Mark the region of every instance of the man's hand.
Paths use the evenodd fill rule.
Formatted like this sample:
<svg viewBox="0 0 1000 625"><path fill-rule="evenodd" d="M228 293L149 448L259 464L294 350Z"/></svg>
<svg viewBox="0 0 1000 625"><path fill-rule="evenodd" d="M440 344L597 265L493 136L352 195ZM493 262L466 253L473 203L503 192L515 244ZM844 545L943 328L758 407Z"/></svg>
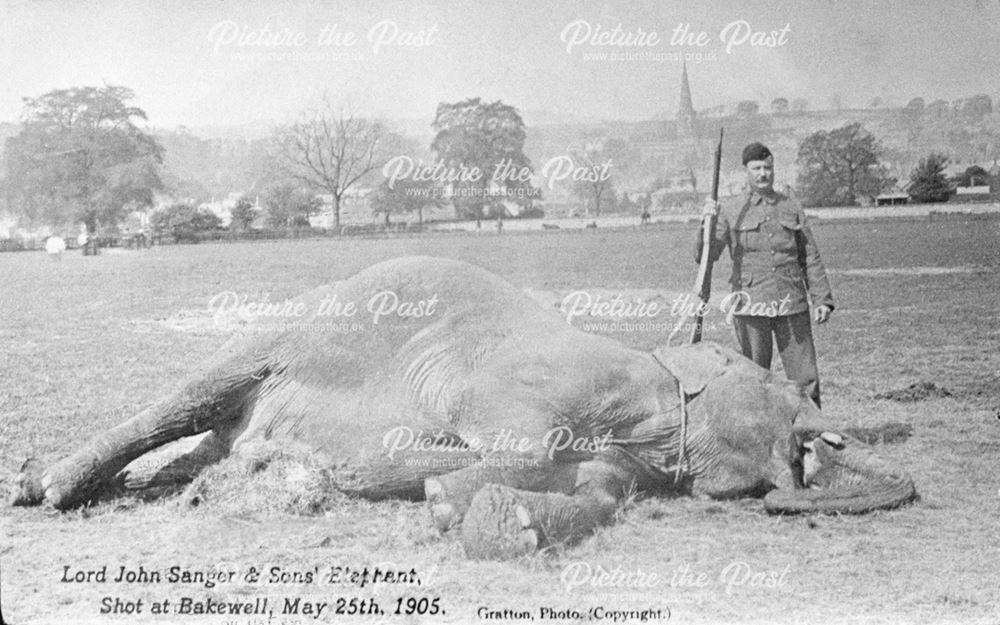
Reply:
<svg viewBox="0 0 1000 625"><path fill-rule="evenodd" d="M829 319L832 311L829 306L821 305L815 309L814 314L815 321L819 324L825 323Z"/></svg>
<svg viewBox="0 0 1000 625"><path fill-rule="evenodd" d="M719 202L708 197L705 201L702 212L702 216L717 216L719 212L720 203Z"/></svg>

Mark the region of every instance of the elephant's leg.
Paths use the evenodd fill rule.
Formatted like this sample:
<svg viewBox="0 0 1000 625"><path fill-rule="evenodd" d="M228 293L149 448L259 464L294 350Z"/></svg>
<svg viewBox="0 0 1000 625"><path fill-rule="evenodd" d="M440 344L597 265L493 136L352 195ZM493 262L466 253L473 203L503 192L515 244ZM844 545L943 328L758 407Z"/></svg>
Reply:
<svg viewBox="0 0 1000 625"><path fill-rule="evenodd" d="M619 503L628 493L635 481L633 474L623 468L598 460L576 464L578 485L570 494L529 492L497 484L488 484L477 493L468 510L462 525L462 543L468 557L476 559L494 559L509 558L530 553L541 547L574 542L590 534L598 527L612 522Z"/></svg>
<svg viewBox="0 0 1000 625"><path fill-rule="evenodd" d="M223 437L213 431L208 433L173 443L155 451L145 454L129 464L120 474L124 488L130 491L146 492L172 488L190 482L206 467L224 458L229 452L229 447Z"/></svg>
<svg viewBox="0 0 1000 625"><path fill-rule="evenodd" d="M70 456L56 463L40 474L25 475L11 501L16 505L33 505L46 501L60 510L87 503L123 468L141 455L166 443L213 429L241 416L246 402L268 373L267 366L250 354L240 354L212 370L205 376L184 386L175 394L158 402L127 421L95 437Z"/></svg>
<svg viewBox="0 0 1000 625"><path fill-rule="evenodd" d="M562 464L554 462L544 453L512 456L504 455L488 456L469 466L453 472L427 479L424 484L425 496L438 529L443 532L459 525L474 497L486 484L500 484L514 488L531 491L571 491L575 482L575 464Z"/></svg>

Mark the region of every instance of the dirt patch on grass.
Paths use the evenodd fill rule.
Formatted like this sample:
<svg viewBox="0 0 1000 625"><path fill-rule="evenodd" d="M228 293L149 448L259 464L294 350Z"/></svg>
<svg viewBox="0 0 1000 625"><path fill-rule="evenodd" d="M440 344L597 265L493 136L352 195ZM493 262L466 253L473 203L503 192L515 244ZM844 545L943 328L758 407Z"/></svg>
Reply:
<svg viewBox="0 0 1000 625"><path fill-rule="evenodd" d="M908 440L913 432L913 427L910 423L894 422L887 423L873 427L851 427L845 428L844 433L866 444L872 445L877 444L887 444L902 443Z"/></svg>
<svg viewBox="0 0 1000 625"><path fill-rule="evenodd" d="M950 397L953 395L951 391L943 387L938 386L932 382L924 381L919 381L911 384L905 388L879 393L874 396L875 399L886 400L890 400L900 402L914 402L932 399Z"/></svg>
<svg viewBox="0 0 1000 625"><path fill-rule="evenodd" d="M991 269L986 267L964 266L941 267L933 266L923 266L921 267L897 267L842 269L831 271L837 274L854 276L873 277L919 276L962 274L991 271Z"/></svg>
<svg viewBox="0 0 1000 625"><path fill-rule="evenodd" d="M166 328L173 331L188 333L196 335L229 335L245 327L248 322L234 313L214 313L206 309L192 309L184 308L170 315L148 319L133 319L132 323L136 330L142 332L147 332L154 328Z"/></svg>

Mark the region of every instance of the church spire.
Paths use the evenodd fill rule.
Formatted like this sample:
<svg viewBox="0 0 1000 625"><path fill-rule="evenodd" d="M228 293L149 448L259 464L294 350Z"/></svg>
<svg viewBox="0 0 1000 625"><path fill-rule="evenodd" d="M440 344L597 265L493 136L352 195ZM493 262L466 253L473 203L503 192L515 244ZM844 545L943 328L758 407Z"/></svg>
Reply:
<svg viewBox="0 0 1000 625"><path fill-rule="evenodd" d="M682 81L679 106L677 116L677 128L679 133L683 136L693 136L696 134L695 129L695 111L693 106L686 66L684 62L682 72Z"/></svg>

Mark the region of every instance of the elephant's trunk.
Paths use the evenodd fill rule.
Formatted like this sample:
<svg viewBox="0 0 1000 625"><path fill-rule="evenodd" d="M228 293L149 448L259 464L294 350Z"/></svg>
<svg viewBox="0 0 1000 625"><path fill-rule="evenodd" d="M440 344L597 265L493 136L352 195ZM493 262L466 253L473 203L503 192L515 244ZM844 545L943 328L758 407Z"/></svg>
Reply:
<svg viewBox="0 0 1000 625"><path fill-rule="evenodd" d="M804 446L803 463L806 467L803 488L773 490L763 499L767 512L778 514L820 513L825 514L859 514L881 509L891 509L912 501L917 495L912 479L905 471L891 465L877 456L866 446L852 439L841 439L832 444L825 440L827 434Z"/></svg>

